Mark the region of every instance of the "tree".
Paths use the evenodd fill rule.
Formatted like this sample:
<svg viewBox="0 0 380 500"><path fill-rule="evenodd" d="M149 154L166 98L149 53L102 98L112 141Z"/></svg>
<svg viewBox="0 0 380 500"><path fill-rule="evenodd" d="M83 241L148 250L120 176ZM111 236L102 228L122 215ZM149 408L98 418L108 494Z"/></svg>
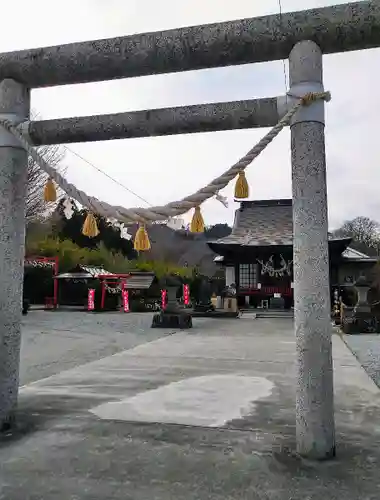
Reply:
<svg viewBox="0 0 380 500"><path fill-rule="evenodd" d="M371 253L377 252L380 246L380 224L376 221L364 216L359 216L351 220L345 222L338 230L334 231L334 235L340 237L348 237L352 238L354 245L356 244L357 249L364 252L370 250Z"/></svg>
<svg viewBox="0 0 380 500"><path fill-rule="evenodd" d="M62 202L59 202L54 212L51 217L52 223L52 233L61 240L68 239L81 248L96 249L102 242L107 250L114 252L120 253L129 259L134 259L137 255L133 247L133 241L124 239L120 237L120 229L115 226L104 218L97 216L97 223L99 231L99 235L94 238L89 238L82 233L83 225L87 215L87 211L83 209L79 211L76 207L72 216L69 220L64 215Z"/></svg>
<svg viewBox="0 0 380 500"><path fill-rule="evenodd" d="M37 163L29 156L28 161L27 187L26 200L26 224L39 220L48 214L55 205L56 204L46 203L43 196L44 188L48 178L47 174L41 170ZM43 159L53 167L62 171L62 168L60 164L64 156L64 152L60 146L54 145L56 146L42 146L38 148L38 152L43 158Z"/></svg>
<svg viewBox="0 0 380 500"><path fill-rule="evenodd" d="M232 228L226 223L219 223L205 228L205 235L207 239L216 239L223 238L230 235L232 230Z"/></svg>

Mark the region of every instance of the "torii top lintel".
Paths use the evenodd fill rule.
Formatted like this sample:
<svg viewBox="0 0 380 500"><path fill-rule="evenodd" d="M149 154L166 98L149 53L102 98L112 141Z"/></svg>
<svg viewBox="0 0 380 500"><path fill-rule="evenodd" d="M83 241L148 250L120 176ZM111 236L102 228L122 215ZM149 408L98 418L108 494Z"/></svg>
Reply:
<svg viewBox="0 0 380 500"><path fill-rule="evenodd" d="M299 41L309 39L315 41L325 54L380 47L380 2L376 0L351 3L316 9L260 17L179 29L62 45L0 54L0 79L11 78L26 84L32 88L99 81L166 73L286 59L293 46Z"/></svg>

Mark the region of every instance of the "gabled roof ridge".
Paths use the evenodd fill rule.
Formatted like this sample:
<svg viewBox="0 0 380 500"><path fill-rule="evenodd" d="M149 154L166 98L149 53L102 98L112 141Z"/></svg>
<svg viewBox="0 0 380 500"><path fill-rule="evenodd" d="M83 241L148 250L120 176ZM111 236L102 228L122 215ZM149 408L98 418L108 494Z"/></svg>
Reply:
<svg viewBox="0 0 380 500"><path fill-rule="evenodd" d="M349 251L355 254L359 257L366 257L368 258L371 257L363 252L359 251L358 250L351 247L349 247L345 250L348 251Z"/></svg>
<svg viewBox="0 0 380 500"><path fill-rule="evenodd" d="M292 198L281 198L279 199L275 199L253 200L235 200L236 202L240 202L240 209L244 209L244 206L248 208L253 206L254 207L260 206L262 207L285 206L292 206Z"/></svg>
<svg viewBox="0 0 380 500"><path fill-rule="evenodd" d="M355 260L372 261L376 261L379 259L376 257L372 256L365 254L365 253L348 246L344 252L343 251L342 256L346 259Z"/></svg>

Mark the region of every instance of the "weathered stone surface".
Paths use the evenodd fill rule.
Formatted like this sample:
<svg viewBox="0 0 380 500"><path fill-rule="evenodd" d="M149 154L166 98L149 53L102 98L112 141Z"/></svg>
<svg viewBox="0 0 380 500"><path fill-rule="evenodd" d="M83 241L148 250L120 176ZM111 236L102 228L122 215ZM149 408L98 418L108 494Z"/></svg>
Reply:
<svg viewBox="0 0 380 500"><path fill-rule="evenodd" d="M152 328L176 328L185 329L192 328L192 317L190 313L184 311L180 311L174 312L166 312L164 311L154 314L152 322Z"/></svg>
<svg viewBox="0 0 380 500"><path fill-rule="evenodd" d="M233 65L286 59L293 46L300 41L309 39L315 41L325 54L376 47L380 45L380 2L363 1L323 8L261 17L179 29L92 41L0 54L0 79L13 78L32 87L40 87L88 82Z"/></svg>
<svg viewBox="0 0 380 500"><path fill-rule="evenodd" d="M327 200L324 123L310 121L302 121L291 125L292 170L294 251L294 287L295 299L294 304L295 326L297 342L298 379L296 407L297 439L297 448L299 453L309 457L321 459L335 455L333 391L333 374L331 348L330 287L329 272ZM289 56L291 86L303 82L322 83L322 53L312 41L305 41L296 45Z"/></svg>
<svg viewBox="0 0 380 500"><path fill-rule="evenodd" d="M277 98L264 98L251 100L157 109L137 111L123 113L36 121L30 122L28 131L30 138L35 145L50 144L61 144L77 142L101 141L106 140L170 135L186 133L207 132L260 127L273 127L278 121Z"/></svg>
<svg viewBox="0 0 380 500"><path fill-rule="evenodd" d="M8 141L8 134L0 126L0 136L2 144L0 148L0 294L0 429L9 426L12 421L17 402L19 379L20 334L20 327L22 311L22 293L25 229L25 205L27 178L27 153L21 148ZM29 117L30 93L24 86L12 80L3 80L0 84L0 113L17 120L23 120Z"/></svg>

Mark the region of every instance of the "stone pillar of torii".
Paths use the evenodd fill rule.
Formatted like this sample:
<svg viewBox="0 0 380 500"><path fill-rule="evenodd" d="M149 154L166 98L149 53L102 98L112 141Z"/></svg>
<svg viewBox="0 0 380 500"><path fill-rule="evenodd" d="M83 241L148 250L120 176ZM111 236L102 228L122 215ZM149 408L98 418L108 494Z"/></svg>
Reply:
<svg viewBox="0 0 380 500"><path fill-rule="evenodd" d="M290 105L294 96L323 90L322 73L322 54L371 48L380 46L380 2L357 2L324 8L194 27L37 49L0 54L0 116L19 123L29 119L30 107L30 88L89 82L276 60L290 58ZM329 283L328 240L324 120L324 102L320 100L299 111L292 120L291 128L294 244L295 327L297 343L297 386L296 417L297 451L307 457L321 459L334 456L335 450ZM88 141L274 126L285 112L283 97L243 101L142 111L97 116L30 122L21 128L35 145ZM0 127L0 427L4 428L12 424L17 401L19 378L20 331L24 252L27 155L13 136Z"/></svg>

